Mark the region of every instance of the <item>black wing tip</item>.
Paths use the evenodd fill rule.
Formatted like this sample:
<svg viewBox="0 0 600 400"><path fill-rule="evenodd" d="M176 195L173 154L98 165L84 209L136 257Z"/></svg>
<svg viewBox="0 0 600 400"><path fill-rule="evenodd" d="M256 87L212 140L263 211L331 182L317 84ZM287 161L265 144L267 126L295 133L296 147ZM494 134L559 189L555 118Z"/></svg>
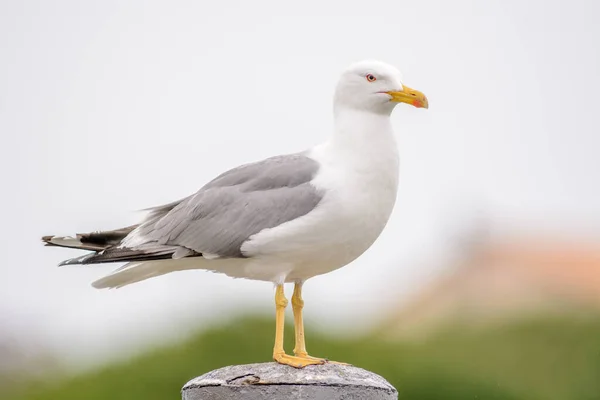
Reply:
<svg viewBox="0 0 600 400"><path fill-rule="evenodd" d="M92 254L87 254L82 256L69 259L63 261L58 264L58 267L66 266L71 265L76 265L85 264L88 259L92 258L98 254L96 253L90 253Z"/></svg>

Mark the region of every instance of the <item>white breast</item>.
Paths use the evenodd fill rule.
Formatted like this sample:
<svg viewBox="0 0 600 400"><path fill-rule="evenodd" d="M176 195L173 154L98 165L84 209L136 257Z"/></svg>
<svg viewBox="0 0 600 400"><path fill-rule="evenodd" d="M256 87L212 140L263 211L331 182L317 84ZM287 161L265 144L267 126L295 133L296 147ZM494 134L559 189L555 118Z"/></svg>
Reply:
<svg viewBox="0 0 600 400"><path fill-rule="evenodd" d="M325 194L315 210L300 218L260 232L243 245L242 251L253 259L245 267L245 273L256 279L262 279L276 282L305 280L316 275L323 274L347 265L370 247L384 229L395 203L398 183L398 152L390 127L388 131L376 131L367 148L355 142L338 144L335 139L313 149L309 155L322 166L312 183Z"/></svg>

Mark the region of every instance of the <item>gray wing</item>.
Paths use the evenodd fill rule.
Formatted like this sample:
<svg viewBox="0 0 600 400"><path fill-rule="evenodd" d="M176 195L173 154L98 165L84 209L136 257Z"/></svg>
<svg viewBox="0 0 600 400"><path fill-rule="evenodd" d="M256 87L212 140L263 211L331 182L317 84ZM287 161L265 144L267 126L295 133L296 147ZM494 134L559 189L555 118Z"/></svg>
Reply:
<svg viewBox="0 0 600 400"><path fill-rule="evenodd" d="M147 245L172 246L179 246L197 253L206 253L226 257L243 257L241 246L251 236L265 229L274 227L305 215L315 208L322 198L322 194L310 183L319 169L316 161L301 153L274 157L255 163L244 165L226 172L204 186L195 194L181 201L159 219L150 218L138 228L140 237L144 238Z"/></svg>

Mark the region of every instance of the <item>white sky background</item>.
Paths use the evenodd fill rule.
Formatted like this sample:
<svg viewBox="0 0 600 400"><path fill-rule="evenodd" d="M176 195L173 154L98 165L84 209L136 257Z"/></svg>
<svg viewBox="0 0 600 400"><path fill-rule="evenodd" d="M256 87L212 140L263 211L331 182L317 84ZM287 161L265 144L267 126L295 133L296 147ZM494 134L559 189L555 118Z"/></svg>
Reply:
<svg viewBox="0 0 600 400"><path fill-rule="evenodd" d="M599 3L592 1L305 1L296 3L273 1L188 1L151 2L0 1L0 151L3 223L0 233L0 329L20 334L22 343L34 338L60 350L64 356L82 360L159 338L178 336L190 329L251 307L259 313L273 312L271 284L236 280L200 271L180 272L115 291L96 291L89 284L116 266L55 269L57 262L80 253L41 246L39 236L115 228L136 222L136 210L173 201L190 194L225 169L277 154L299 151L325 140L332 126L331 95L339 74L350 63L366 58L378 58L402 69L406 84L424 92L431 102L428 111L399 106L393 116L402 158L399 201L386 231L369 251L350 266L308 282L305 295L308 325L332 328L348 327L352 321L372 321L390 300L398 301L434 275L439 263L430 261L444 252L452 233L474 214L482 213L499 229L519 227L600 236L600 50Z"/></svg>

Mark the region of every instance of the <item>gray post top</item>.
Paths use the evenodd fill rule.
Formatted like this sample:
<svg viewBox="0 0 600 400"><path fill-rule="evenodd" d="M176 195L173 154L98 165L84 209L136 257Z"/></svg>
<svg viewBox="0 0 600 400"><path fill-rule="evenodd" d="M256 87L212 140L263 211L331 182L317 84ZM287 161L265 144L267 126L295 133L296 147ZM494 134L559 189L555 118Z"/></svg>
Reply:
<svg viewBox="0 0 600 400"><path fill-rule="evenodd" d="M379 375L353 366L334 364L314 365L299 369L271 362L266 363L230 366L215 370L193 379L186 384L182 390L183 400L256 400L260 399L279 400L292 400L296 399L309 400L397 400L398 393L395 388Z"/></svg>

